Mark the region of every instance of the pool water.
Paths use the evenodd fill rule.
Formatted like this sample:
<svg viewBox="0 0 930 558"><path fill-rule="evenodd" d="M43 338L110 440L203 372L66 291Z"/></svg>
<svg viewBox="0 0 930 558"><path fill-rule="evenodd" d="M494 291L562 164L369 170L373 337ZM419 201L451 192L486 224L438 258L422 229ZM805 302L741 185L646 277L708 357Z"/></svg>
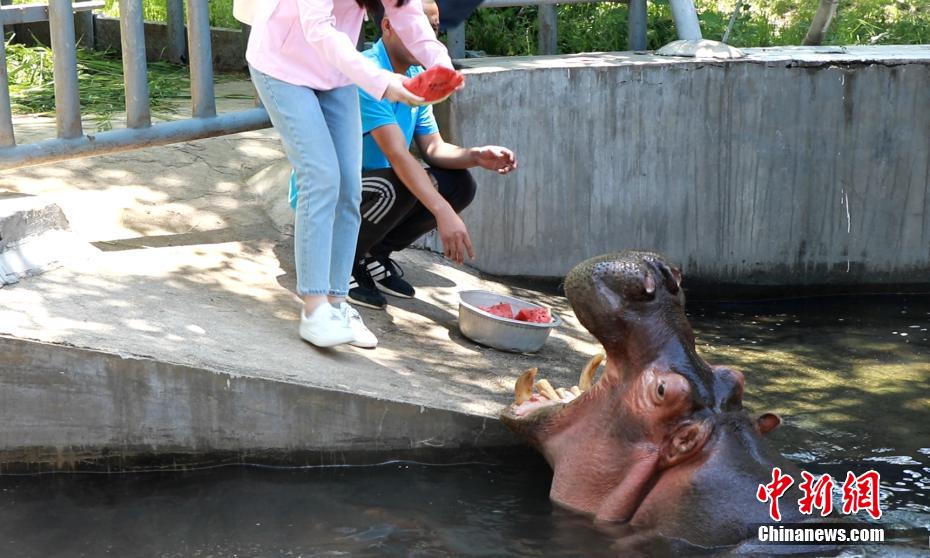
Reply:
<svg viewBox="0 0 930 558"><path fill-rule="evenodd" d="M596 527L590 520L551 506L547 497L551 473L541 459L533 455L517 462L432 465L393 461L378 466L288 469L248 466L220 467L180 473L74 474L0 477L0 557L89 557L426 556L621 556L615 542L627 534L622 528ZM772 411L781 415L785 424L771 435L774 445L803 468L817 474L829 473L841 483L848 471L878 470L882 480L882 526L901 529L894 545L843 549L843 556L930 556L930 297L900 295L787 300L769 302L688 304L701 354L711 363L732 365L746 373L746 404L755 412ZM648 554L673 555L678 551L657 543Z"/></svg>

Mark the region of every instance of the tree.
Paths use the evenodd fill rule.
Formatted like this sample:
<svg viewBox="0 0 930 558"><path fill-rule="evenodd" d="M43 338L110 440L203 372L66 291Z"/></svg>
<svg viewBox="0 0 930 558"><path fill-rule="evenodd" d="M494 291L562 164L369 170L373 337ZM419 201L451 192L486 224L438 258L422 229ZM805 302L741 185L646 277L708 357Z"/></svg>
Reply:
<svg viewBox="0 0 930 558"><path fill-rule="evenodd" d="M812 21L809 29L803 41L803 45L818 45L822 44L823 40L836 12L839 0L820 0L817 11Z"/></svg>

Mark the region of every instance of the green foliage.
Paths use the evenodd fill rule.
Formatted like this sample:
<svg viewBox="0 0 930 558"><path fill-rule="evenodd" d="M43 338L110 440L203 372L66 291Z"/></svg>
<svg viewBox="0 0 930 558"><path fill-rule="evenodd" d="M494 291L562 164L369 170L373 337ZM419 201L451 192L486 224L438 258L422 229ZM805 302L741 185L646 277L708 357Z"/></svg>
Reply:
<svg viewBox="0 0 930 558"><path fill-rule="evenodd" d="M208 2L211 26L235 29L239 29L239 23L232 15L232 0L212 0ZM167 0L143 0L143 16L145 20L163 22L167 20ZM107 0L103 13L108 16L119 17L119 12L118 0Z"/></svg>
<svg viewBox="0 0 930 558"><path fill-rule="evenodd" d="M842 0L826 38L825 44L930 44L930 0ZM801 44L820 0L747 0L740 9L729 42L738 47L757 47ZM625 50L627 46L627 4L603 3L564 5L558 7L559 51L563 53ZM466 37L468 49L483 50L490 55L527 55L536 53L536 9L532 7L477 11L467 22ZM695 0L704 37L717 40L721 39L728 25L736 0L730 0L722 5L716 0ZM647 48L655 49L677 38L667 0L657 0L648 4Z"/></svg>
<svg viewBox="0 0 930 558"><path fill-rule="evenodd" d="M20 44L6 43L6 53L12 110L16 113L27 113L52 114L55 109L52 53L50 49L44 46L28 47ZM98 129L109 129L112 115L125 109L125 95L122 64L117 54L110 52L93 52L77 49L80 100L83 112L94 115ZM162 62L149 62L148 73L151 109L153 113L171 113L174 107L172 100L186 96L189 80L186 68Z"/></svg>
<svg viewBox="0 0 930 558"><path fill-rule="evenodd" d="M533 54L537 53L537 8L532 6L510 8L477 10L468 21L466 27L466 48L484 51L489 54L511 56Z"/></svg>
<svg viewBox="0 0 930 558"><path fill-rule="evenodd" d="M930 2L923 0L890 1L886 0L841 0L828 40L832 44L921 44L930 42Z"/></svg>
<svg viewBox="0 0 930 558"><path fill-rule="evenodd" d="M211 26L235 29L239 29L239 22L232 16L232 0L209 0L208 4ZM163 22L167 20L167 0L143 0L143 16L145 20L150 21ZM119 17L119 0L105 0L105 6L100 13L112 17ZM13 0L12 4L46 4L48 0Z"/></svg>
<svg viewBox="0 0 930 558"><path fill-rule="evenodd" d="M569 53L625 50L627 39L627 10L625 6L612 3L600 3L596 4L586 4L566 5L558 8L558 43L559 51Z"/></svg>
<svg viewBox="0 0 930 558"><path fill-rule="evenodd" d="M825 44L930 44L930 0L840 0L839 8L825 40ZM749 0L742 5L729 42L737 47L751 47L801 44L820 0ZM559 50L564 53L625 50L627 46L627 5L618 3L602 2L558 6ZM537 8L532 6L479 10L468 20L466 34L467 49L484 51L490 55L528 55L537 53ZM722 39L736 0L695 0L704 36L713 39ZM648 3L648 48L654 49L675 39L676 35L667 0L655 0ZM232 0L209 0L211 25L238 29L238 23L232 16ZM166 20L166 0L144 0L145 19L160 21ZM106 0L105 14L118 17L118 0ZM363 33L370 39L377 37L377 31L369 23ZM14 3L29 3L37 0L14 0Z"/></svg>

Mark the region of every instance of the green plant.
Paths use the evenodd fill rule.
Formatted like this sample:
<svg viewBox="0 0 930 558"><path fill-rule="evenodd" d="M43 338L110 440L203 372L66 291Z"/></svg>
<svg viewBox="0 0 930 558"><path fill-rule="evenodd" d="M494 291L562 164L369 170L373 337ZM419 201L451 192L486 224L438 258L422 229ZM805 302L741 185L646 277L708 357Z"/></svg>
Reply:
<svg viewBox="0 0 930 558"><path fill-rule="evenodd" d="M627 41L627 10L625 5L610 3L592 3L559 6L558 14L559 51L564 53L625 50Z"/></svg>
<svg viewBox="0 0 930 558"><path fill-rule="evenodd" d="M238 29L240 24L232 15L232 0L210 0L208 4L210 15L210 26ZM163 22L167 20L167 0L144 0L143 5L144 20ZM106 0L106 4L103 10L103 14L113 17L119 17L119 9L118 0Z"/></svg>
<svg viewBox="0 0 930 558"><path fill-rule="evenodd" d="M825 42L834 45L857 44L930 44L930 3L925 0L842 0ZM729 43L738 47L763 47L801 44L818 4L818 0L748 0L742 4ZM584 4L558 6L559 50L563 53L627 49L627 5L609 2ZM468 20L466 34L468 49L483 50L490 55L523 55L536 53L536 9L532 7L479 10ZM724 34L736 1L695 0L703 35L707 38L719 40ZM667 0L649 1L647 32L648 48L655 49L677 38Z"/></svg>
<svg viewBox="0 0 930 558"><path fill-rule="evenodd" d="M468 21L466 29L466 44L469 49L485 51L489 54L510 56L535 54L537 50L537 8L530 6L509 8L482 10L476 11Z"/></svg>
<svg viewBox="0 0 930 558"><path fill-rule="evenodd" d="M29 47L20 44L6 43L6 52L12 109L15 113L28 114L51 114L55 109L53 65L51 49L43 46ZM91 116L99 130L110 129L113 114L123 111L125 107L125 94L122 64L120 58L112 52L91 52L79 48L77 52L79 92L82 111ZM153 113L173 113L175 107L174 100L185 97L189 84L188 69L162 62L148 63L148 75L151 109Z"/></svg>

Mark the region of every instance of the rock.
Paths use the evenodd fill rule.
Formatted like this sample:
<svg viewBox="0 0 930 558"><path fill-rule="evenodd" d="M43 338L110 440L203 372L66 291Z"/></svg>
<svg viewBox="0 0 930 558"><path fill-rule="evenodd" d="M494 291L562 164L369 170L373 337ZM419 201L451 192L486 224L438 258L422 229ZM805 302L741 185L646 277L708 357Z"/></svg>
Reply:
<svg viewBox="0 0 930 558"><path fill-rule="evenodd" d="M677 40L670 43L657 50L656 54L664 56L675 56L701 58L730 59L734 59L743 58L745 55L738 49L721 42L702 39L700 40Z"/></svg>
<svg viewBox="0 0 930 558"><path fill-rule="evenodd" d="M80 239L72 232L67 218L58 205L42 197L13 193L0 193L0 285L15 283L22 279L60 266L73 258L86 257L97 253L96 249Z"/></svg>

